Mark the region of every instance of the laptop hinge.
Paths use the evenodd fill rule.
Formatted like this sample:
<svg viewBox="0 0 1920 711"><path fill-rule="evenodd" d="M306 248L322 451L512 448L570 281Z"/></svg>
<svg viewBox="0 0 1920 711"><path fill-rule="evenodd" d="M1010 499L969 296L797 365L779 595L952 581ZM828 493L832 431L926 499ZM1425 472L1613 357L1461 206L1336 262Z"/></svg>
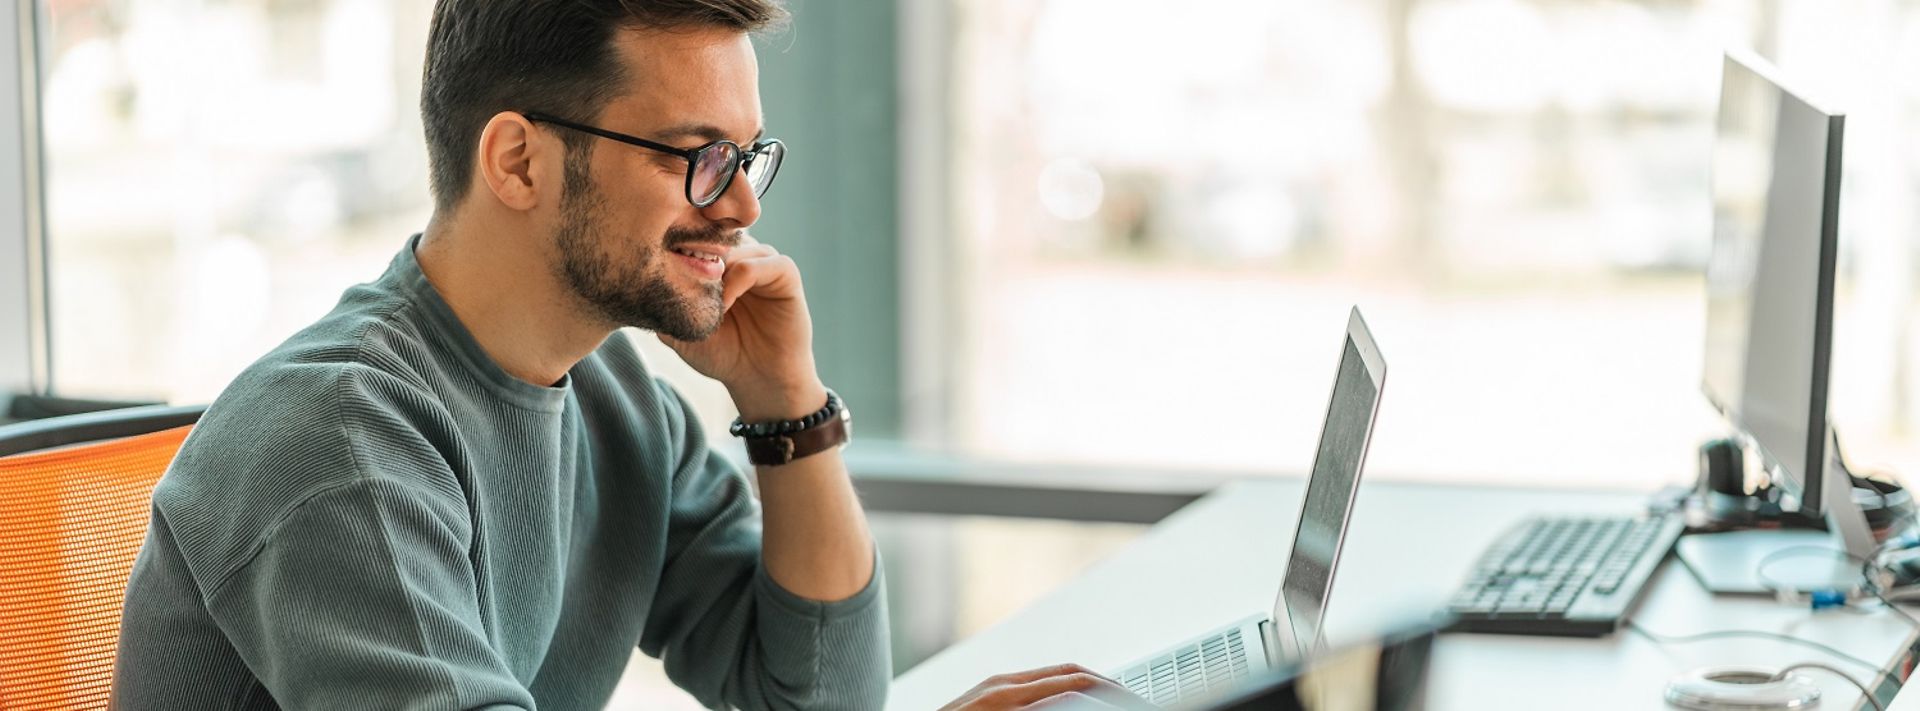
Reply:
<svg viewBox="0 0 1920 711"><path fill-rule="evenodd" d="M1263 647L1268 669L1278 669L1286 663L1285 655L1289 652L1282 647L1277 630L1277 622L1269 618L1260 622L1258 628L1264 642Z"/></svg>

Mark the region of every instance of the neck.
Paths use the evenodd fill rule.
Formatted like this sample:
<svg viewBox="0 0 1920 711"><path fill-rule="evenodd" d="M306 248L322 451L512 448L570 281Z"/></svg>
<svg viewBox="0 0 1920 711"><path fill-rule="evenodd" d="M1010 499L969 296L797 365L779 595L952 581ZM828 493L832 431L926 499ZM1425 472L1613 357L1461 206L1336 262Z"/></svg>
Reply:
<svg viewBox="0 0 1920 711"><path fill-rule="evenodd" d="M585 317L554 272L545 240L533 238L518 221L479 219L452 220L435 213L414 253L425 276L490 359L513 377L543 388L557 384L571 367L596 349L615 328Z"/></svg>

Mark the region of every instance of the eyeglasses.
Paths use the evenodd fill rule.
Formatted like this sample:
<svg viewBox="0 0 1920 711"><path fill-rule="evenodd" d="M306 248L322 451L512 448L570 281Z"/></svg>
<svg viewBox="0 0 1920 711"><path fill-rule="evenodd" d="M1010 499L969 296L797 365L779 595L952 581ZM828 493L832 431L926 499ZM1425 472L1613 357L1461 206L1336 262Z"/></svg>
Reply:
<svg viewBox="0 0 1920 711"><path fill-rule="evenodd" d="M526 112L522 115L531 122L548 124L680 157L688 161L685 189L686 199L697 208L709 207L724 194L737 174L743 169L756 198L763 196L774 179L785 152L784 144L776 139L764 139L745 149L730 140L717 140L693 149L683 149L633 136L564 120L539 112Z"/></svg>

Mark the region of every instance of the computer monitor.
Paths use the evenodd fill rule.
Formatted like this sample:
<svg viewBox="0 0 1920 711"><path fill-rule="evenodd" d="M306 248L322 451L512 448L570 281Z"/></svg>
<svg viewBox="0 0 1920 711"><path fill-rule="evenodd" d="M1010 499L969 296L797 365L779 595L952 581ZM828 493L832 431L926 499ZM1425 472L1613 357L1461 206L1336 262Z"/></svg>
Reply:
<svg viewBox="0 0 1920 711"><path fill-rule="evenodd" d="M1844 116L1815 104L1802 93L1786 89L1772 65L1751 54L1730 51L1725 58L1712 172L1713 239L1708 268L1703 391L1709 400L1762 456L1774 483L1797 498L1802 513L1818 517L1836 499L1852 500L1850 488L1828 491L1829 432L1827 414Z"/></svg>

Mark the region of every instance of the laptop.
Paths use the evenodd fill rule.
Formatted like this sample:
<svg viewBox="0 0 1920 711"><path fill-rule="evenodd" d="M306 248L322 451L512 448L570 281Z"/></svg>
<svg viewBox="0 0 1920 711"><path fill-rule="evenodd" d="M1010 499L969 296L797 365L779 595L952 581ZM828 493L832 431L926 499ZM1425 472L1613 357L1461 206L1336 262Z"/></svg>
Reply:
<svg viewBox="0 0 1920 711"><path fill-rule="evenodd" d="M1214 695L1260 675L1300 662L1325 645L1322 636L1324 613L1353 506L1386 374L1385 363L1357 307L1350 314L1332 392L1285 573L1270 615L1253 616L1199 637L1123 669L1113 677L1138 696L1159 705Z"/></svg>
<svg viewBox="0 0 1920 711"><path fill-rule="evenodd" d="M1293 665L1196 705L1180 707L1190 711L1422 711L1426 706L1427 689L1433 645L1438 628L1430 622L1411 627L1402 627L1316 655L1310 661Z"/></svg>

